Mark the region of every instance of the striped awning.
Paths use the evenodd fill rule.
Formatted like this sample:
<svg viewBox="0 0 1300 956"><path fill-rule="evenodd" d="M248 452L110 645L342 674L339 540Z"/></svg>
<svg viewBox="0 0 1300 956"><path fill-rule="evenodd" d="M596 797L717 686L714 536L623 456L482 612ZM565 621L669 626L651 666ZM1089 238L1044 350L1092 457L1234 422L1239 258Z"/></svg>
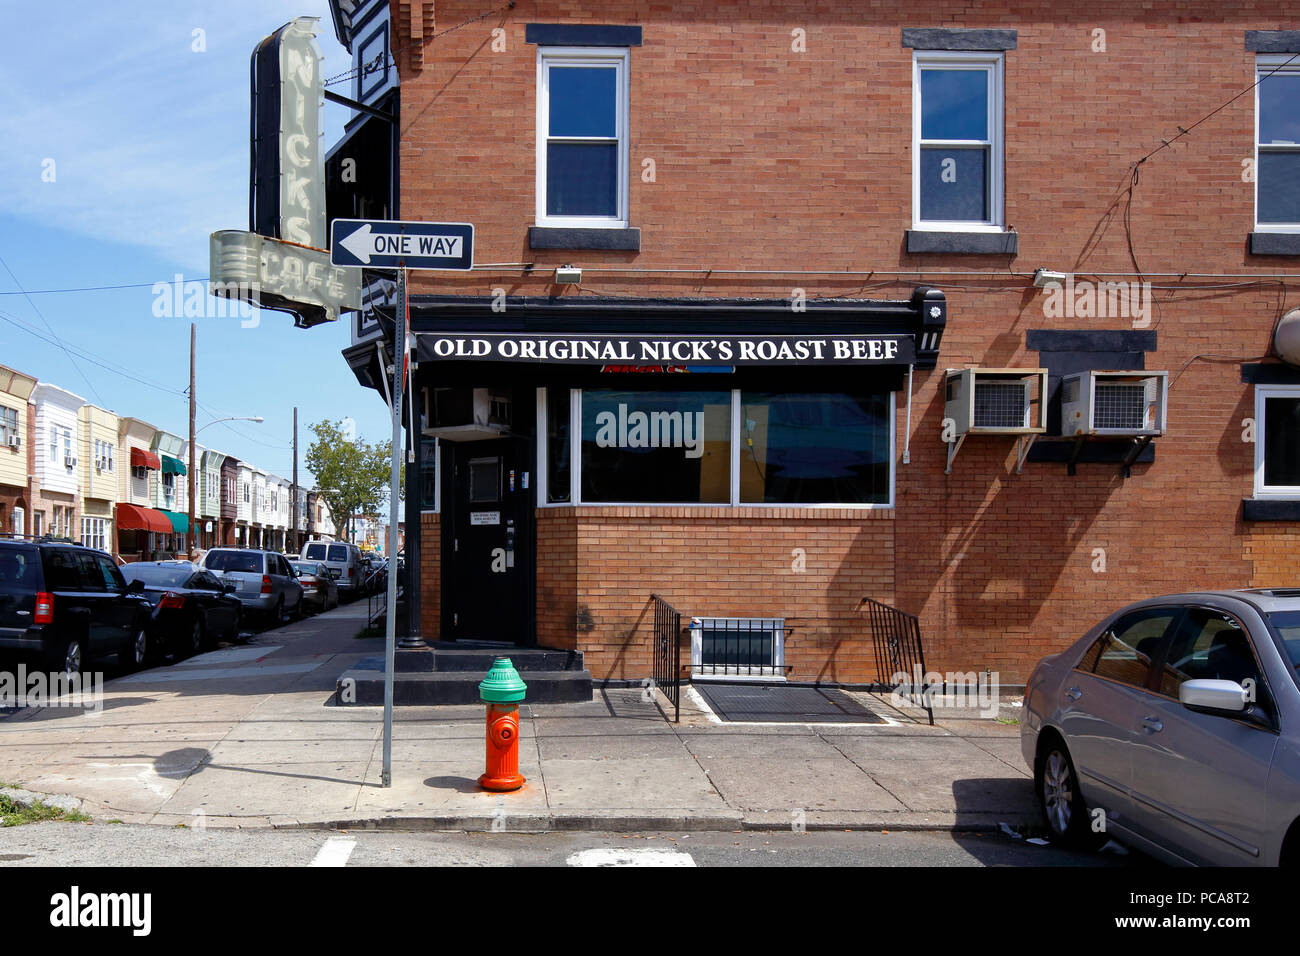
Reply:
<svg viewBox="0 0 1300 956"><path fill-rule="evenodd" d="M141 448L132 446L130 450L130 462L132 467L142 467L155 470L161 469L161 463L158 455Z"/></svg>
<svg viewBox="0 0 1300 956"><path fill-rule="evenodd" d="M140 530L165 534L175 533L172 522L159 510L125 503L117 503L117 525L120 530Z"/></svg>

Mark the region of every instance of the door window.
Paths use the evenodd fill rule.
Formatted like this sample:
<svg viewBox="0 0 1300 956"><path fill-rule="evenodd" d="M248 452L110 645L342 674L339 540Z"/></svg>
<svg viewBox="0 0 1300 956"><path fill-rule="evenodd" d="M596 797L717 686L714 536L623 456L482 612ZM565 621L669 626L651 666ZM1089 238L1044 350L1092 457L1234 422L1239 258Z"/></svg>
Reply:
<svg viewBox="0 0 1300 956"><path fill-rule="evenodd" d="M474 459L469 462L469 498L471 502L495 502L500 500L500 458L488 458Z"/></svg>
<svg viewBox="0 0 1300 956"><path fill-rule="evenodd" d="M1150 679L1153 661L1168 627L1178 612L1178 608L1156 608L1133 612L1118 619L1094 642L1078 665L1078 669L1135 687L1146 687Z"/></svg>
<svg viewBox="0 0 1300 956"><path fill-rule="evenodd" d="M1233 616L1217 610L1195 607L1190 609L1173 636L1160 677L1159 691L1177 700L1180 686L1185 680L1202 679L1230 680L1256 692L1256 701L1264 698L1264 680L1250 640L1242 624Z"/></svg>
<svg viewBox="0 0 1300 956"><path fill-rule="evenodd" d="M80 585L78 568L75 553L61 550L51 550L46 553L45 568L45 575L48 586L52 590L74 591L79 589Z"/></svg>
<svg viewBox="0 0 1300 956"><path fill-rule="evenodd" d="M94 555L87 553L76 553L75 556L77 564L79 589L83 591L102 591L106 590L105 579L96 563Z"/></svg>
<svg viewBox="0 0 1300 956"><path fill-rule="evenodd" d="M121 573L110 559L96 555L94 559L98 566L99 573L102 577L103 584L108 590L119 591L125 591L126 587L125 581Z"/></svg>

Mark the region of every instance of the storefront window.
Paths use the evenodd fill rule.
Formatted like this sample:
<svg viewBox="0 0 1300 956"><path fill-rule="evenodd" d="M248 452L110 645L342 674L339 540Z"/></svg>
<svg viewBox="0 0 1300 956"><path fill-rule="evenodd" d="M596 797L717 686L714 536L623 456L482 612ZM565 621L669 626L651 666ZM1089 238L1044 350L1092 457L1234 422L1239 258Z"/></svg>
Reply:
<svg viewBox="0 0 1300 956"><path fill-rule="evenodd" d="M546 394L546 400L547 496L548 503L568 503L571 497L571 446L569 430L571 407L571 391L566 388L549 388Z"/></svg>
<svg viewBox="0 0 1300 956"><path fill-rule="evenodd" d="M438 483L439 477L437 468L438 450L437 439L422 439L420 443L421 452L420 469L421 509L427 511L435 511L438 507Z"/></svg>
<svg viewBox="0 0 1300 956"><path fill-rule="evenodd" d="M728 503L730 499L731 399L729 391L655 392L592 390L582 393L581 496L585 503Z"/></svg>
<svg viewBox="0 0 1300 956"><path fill-rule="evenodd" d="M802 504L889 504L890 498L891 441L890 401L887 394L834 394L741 392L739 476L741 503Z"/></svg>

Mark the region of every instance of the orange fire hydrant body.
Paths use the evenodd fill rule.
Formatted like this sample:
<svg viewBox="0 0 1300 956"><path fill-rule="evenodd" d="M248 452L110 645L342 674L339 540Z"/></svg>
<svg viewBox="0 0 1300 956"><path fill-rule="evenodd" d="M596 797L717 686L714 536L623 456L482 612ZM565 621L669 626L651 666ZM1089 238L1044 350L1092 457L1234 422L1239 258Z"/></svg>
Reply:
<svg viewBox="0 0 1300 956"><path fill-rule="evenodd" d="M495 660L487 676L479 685L481 699L487 704L486 721L486 772L478 778L479 786L490 791L513 791L522 787L526 780L518 771L519 734L518 703L525 699L527 687L508 658L501 657Z"/></svg>
<svg viewBox="0 0 1300 956"><path fill-rule="evenodd" d="M492 791L514 791L523 786L525 779L518 771L518 706L513 703L488 703L486 721L487 734L486 747L486 771L478 780L479 786Z"/></svg>

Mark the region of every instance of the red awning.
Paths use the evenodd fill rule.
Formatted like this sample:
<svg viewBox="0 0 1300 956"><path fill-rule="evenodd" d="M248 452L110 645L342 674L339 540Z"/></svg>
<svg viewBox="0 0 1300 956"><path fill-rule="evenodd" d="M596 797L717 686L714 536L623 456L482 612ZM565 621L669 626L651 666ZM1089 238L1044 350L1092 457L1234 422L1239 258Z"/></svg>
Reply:
<svg viewBox="0 0 1300 956"><path fill-rule="evenodd" d="M143 449L133 446L130 450L130 463L132 467L144 467L150 469L161 470L161 462L158 455Z"/></svg>
<svg viewBox="0 0 1300 956"><path fill-rule="evenodd" d="M150 508L123 503L117 503L117 527L121 530L141 530L166 534L174 534L174 529L172 523L162 512Z"/></svg>

